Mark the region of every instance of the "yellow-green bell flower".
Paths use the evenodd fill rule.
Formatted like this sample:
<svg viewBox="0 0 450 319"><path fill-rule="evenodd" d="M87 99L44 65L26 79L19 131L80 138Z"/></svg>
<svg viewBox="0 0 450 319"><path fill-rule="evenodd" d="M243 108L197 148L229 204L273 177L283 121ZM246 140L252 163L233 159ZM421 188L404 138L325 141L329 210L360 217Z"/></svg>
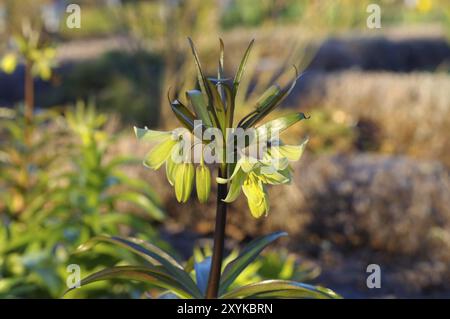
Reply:
<svg viewBox="0 0 450 319"><path fill-rule="evenodd" d="M210 171L208 167L202 163L200 164L202 165L197 166L196 171L196 185L197 195L200 202L201 203L206 203L208 199L210 194L211 184L211 175Z"/></svg>
<svg viewBox="0 0 450 319"><path fill-rule="evenodd" d="M290 161L297 161L300 159L309 140L305 139L300 145L280 145L272 146L267 150L271 158L286 158Z"/></svg>
<svg viewBox="0 0 450 319"><path fill-rule="evenodd" d="M194 165L191 163L182 163L177 165L176 166L175 171L174 184L175 192L178 202L183 203L187 202L191 194L193 185L194 175Z"/></svg>
<svg viewBox="0 0 450 319"><path fill-rule="evenodd" d="M135 132L137 137L140 141L144 141L158 143L146 154L144 161L144 166L157 170L164 164L166 165L166 175L169 182L175 189L176 198L180 202L186 202L191 195L195 171L194 166L183 153L184 147L183 134L191 134L185 130L174 131L170 132L146 129L135 128Z"/></svg>
<svg viewBox="0 0 450 319"><path fill-rule="evenodd" d="M229 179L217 179L217 183L225 183L230 182L230 186L229 191L224 201L228 203L233 202L239 195L242 189L247 199L251 214L256 218L267 215L269 208L268 198L264 184L270 184L274 185L290 183L290 174L288 166L288 161L284 159L277 161L274 166L271 160L257 161L253 158L247 157L242 157L237 163L233 173Z"/></svg>
<svg viewBox="0 0 450 319"><path fill-rule="evenodd" d="M282 145L272 146L267 149L264 159L260 160L246 156L242 156L237 163L233 172L229 179L217 179L217 183L225 183L230 182L230 186L229 191L224 201L229 203L234 201L240 195L241 187L246 197L251 212L255 219L267 214L269 210L269 203L267 193L265 187L266 184L275 185L286 184L291 181L291 173L289 165L289 161L296 161L300 159L308 140L306 140L299 145Z"/></svg>

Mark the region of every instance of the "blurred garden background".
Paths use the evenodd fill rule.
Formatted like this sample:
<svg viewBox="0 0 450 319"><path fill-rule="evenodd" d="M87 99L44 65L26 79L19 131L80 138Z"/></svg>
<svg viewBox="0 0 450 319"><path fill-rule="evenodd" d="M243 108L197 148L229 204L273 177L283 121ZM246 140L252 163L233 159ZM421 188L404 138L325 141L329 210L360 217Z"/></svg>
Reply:
<svg viewBox="0 0 450 319"><path fill-rule="evenodd" d="M268 217L256 220L251 217L243 198L230 206L227 247L229 252L257 236L276 230L286 230L290 237L279 241L277 249L269 250L238 279L242 282L262 278L287 278L324 285L349 298L450 297L450 4L448 0L177 0L162 1L112 0L0 0L0 193L0 298L59 298L65 290L68 264L80 264L84 275L111 265L132 263L134 257L122 250L100 245L91 253L73 254L77 247L95 234L132 235L161 245L184 261L197 246L208 250L214 226L214 199L205 206L192 199L185 206L177 203L163 172L153 172L140 165L147 149L138 146L132 126L162 129L176 127L167 99L167 91L177 94L195 86L195 67L186 37L195 40L203 66L211 76L216 72L219 37L225 42L225 73L232 74L251 38L256 40L238 98L237 113L247 114L270 82L285 84L292 74L283 71L297 64L302 74L295 89L273 116L297 110L312 116L285 135L286 140L298 143L305 135L311 137L305 155L297 165L293 184L270 190L271 210ZM112 280L76 290L70 297L91 298L119 297L138 298L147 296L152 287ZM369 289L366 285L368 264L381 265L381 289ZM66 12L68 4L79 4L82 28L71 28L67 22L73 12ZM370 28L367 22L371 3L380 7L381 28Z"/></svg>

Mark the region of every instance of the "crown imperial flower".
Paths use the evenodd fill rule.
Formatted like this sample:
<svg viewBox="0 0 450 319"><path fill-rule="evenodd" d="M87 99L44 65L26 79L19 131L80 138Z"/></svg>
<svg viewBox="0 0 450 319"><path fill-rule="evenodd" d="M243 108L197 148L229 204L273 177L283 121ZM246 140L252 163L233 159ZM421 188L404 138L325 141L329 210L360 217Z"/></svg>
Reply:
<svg viewBox="0 0 450 319"><path fill-rule="evenodd" d="M217 163L221 174L216 179L217 183L226 185L228 190L223 202L230 203L237 199L242 191L246 197L252 215L256 218L267 215L269 211L269 201L266 186L290 183L292 169L288 162L299 160L306 146L307 140L298 145L284 145L278 138L279 134L294 124L306 118L303 113L294 113L268 122L262 125L254 127L280 104L293 88L298 77L296 68L296 75L290 86L282 88L278 85L271 86L256 103L255 109L246 116L234 127L235 100L248 57L253 44L253 40L246 51L233 81L223 78L223 44L221 40L218 78L207 78L203 73L197 53L191 40L189 39L195 62L200 90L189 90L185 94L190 105L185 105L178 99L170 101L171 109L184 128L171 131L157 131L148 129L134 128L138 140L156 143L144 159L144 166L157 170L165 164L167 180L174 187L177 200L183 203L189 199L195 182L198 199L202 203L208 202L211 186L211 172L208 164ZM244 142L240 144L234 140L239 130L243 132ZM251 141L245 142L245 136L249 136ZM251 150L256 150L256 154L252 154Z"/></svg>

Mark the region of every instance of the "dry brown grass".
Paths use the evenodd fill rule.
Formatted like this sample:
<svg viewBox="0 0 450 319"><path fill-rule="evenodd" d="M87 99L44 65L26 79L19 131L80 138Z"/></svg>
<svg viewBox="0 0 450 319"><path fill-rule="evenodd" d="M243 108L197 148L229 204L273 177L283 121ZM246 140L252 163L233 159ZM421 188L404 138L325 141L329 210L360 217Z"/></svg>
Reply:
<svg viewBox="0 0 450 319"><path fill-rule="evenodd" d="M385 73L366 73L354 71L350 71L317 77L308 96L307 108L322 108L335 111L340 110L347 114L355 124L362 119L372 121L380 130L380 146L378 151L389 154L405 154L424 159L436 159L450 166L450 78L448 74L415 73L407 74Z"/></svg>

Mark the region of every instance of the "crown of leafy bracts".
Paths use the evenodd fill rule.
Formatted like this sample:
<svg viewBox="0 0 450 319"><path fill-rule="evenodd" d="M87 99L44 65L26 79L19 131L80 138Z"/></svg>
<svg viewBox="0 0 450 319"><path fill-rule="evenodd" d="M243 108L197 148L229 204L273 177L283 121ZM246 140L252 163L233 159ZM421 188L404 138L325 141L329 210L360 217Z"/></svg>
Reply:
<svg viewBox="0 0 450 319"><path fill-rule="evenodd" d="M163 131L135 128L135 132L139 140L157 143L145 157L144 165L153 169L158 169L165 164L167 178L170 184L174 186L176 197L179 202L186 202L190 197L195 179L198 198L201 203L208 201L211 185L211 173L203 158L203 153L196 168L190 157L183 152L186 134L194 139L194 144L201 144L204 149L218 148L219 142L213 139L205 139L197 134L198 131L203 132L209 128L217 129L222 133L224 146L228 143L230 129L240 128L246 130L252 130L252 138L245 144L243 149L233 149L236 153L232 162L224 164L229 178L217 178L217 183L229 183L229 191L224 201L233 202L239 195L242 190L247 199L252 215L257 218L267 214L269 210L269 204L266 188L267 184L275 185L290 183L292 169L288 162L299 160L306 145L307 139L298 145L286 145L280 141L273 139L281 132L306 117L303 113L295 113L270 121L258 126L257 125L285 99L294 87L298 78L298 72L294 65L295 76L290 85L283 88L277 84L270 86L257 102L254 109L240 120L234 128L235 102L239 87L254 41L251 41L243 57L233 80L224 77L224 45L221 39L218 73L217 78L206 77L202 69L198 55L192 40L188 38L195 61L200 91L195 89L185 92L189 105L183 104L179 99L169 100L173 112L185 130ZM246 150L251 144L264 143L264 152L257 157L249 155ZM220 155L224 160L227 150L219 150ZM182 159L174 161L177 157ZM202 123L199 128L197 123Z"/></svg>

